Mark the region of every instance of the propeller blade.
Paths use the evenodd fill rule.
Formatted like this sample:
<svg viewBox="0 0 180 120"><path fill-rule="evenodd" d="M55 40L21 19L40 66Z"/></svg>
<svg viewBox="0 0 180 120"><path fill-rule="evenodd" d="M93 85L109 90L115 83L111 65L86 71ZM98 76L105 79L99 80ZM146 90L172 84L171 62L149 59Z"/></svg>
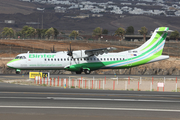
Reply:
<svg viewBox="0 0 180 120"><path fill-rule="evenodd" d="M68 51L67 54L68 55L73 57L73 50L71 48L71 41L70 43L70 49L67 48Z"/></svg>

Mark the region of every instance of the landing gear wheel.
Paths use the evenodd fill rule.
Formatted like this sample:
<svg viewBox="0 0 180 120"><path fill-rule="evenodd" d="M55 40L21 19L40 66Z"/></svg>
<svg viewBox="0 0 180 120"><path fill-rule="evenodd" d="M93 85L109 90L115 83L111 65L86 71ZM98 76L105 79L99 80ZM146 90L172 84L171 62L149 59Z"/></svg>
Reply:
<svg viewBox="0 0 180 120"><path fill-rule="evenodd" d="M18 71L16 71L16 74L20 74L20 72Z"/></svg>
<svg viewBox="0 0 180 120"><path fill-rule="evenodd" d="M90 74L92 72L89 70L84 70L85 74Z"/></svg>
<svg viewBox="0 0 180 120"><path fill-rule="evenodd" d="M77 72L75 73L77 74L81 74L83 72L79 71Z"/></svg>

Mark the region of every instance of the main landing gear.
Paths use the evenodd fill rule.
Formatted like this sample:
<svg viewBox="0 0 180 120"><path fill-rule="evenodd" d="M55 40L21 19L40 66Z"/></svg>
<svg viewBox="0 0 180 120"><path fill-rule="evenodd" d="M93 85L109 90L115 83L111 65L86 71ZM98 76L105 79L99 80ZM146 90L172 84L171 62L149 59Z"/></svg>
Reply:
<svg viewBox="0 0 180 120"><path fill-rule="evenodd" d="M92 72L90 70L86 69L84 71L85 74L90 74Z"/></svg>
<svg viewBox="0 0 180 120"><path fill-rule="evenodd" d="M81 71L77 71L76 74L81 74L83 72Z"/></svg>
<svg viewBox="0 0 180 120"><path fill-rule="evenodd" d="M90 70L86 69L84 71L85 74L90 74L92 72ZM77 71L76 74L81 74L83 72L81 71Z"/></svg>

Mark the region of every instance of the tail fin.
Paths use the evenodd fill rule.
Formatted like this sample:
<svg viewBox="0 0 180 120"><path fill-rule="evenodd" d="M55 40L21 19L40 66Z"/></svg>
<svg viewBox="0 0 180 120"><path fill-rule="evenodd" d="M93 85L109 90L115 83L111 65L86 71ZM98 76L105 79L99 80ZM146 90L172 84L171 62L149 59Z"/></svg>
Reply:
<svg viewBox="0 0 180 120"><path fill-rule="evenodd" d="M151 51L156 55L161 55L163 50L166 38L168 33L166 32L169 32L169 28L167 27L160 27L156 29L155 30L150 39L138 48L137 47L138 52L143 53L147 51Z"/></svg>

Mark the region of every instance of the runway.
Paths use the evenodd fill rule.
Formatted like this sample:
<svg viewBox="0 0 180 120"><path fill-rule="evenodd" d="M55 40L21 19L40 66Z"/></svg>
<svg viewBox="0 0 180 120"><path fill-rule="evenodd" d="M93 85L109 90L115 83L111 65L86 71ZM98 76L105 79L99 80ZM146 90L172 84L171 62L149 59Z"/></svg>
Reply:
<svg viewBox="0 0 180 120"><path fill-rule="evenodd" d="M171 120L178 120L180 117L180 97L179 93L171 92L153 92L131 91L124 91L102 90L97 90L75 89L66 89L54 87L33 86L10 84L4 83L0 83L0 113L1 119L15 120L19 120L20 118L28 120L36 119L40 120L59 119L66 119L68 120L73 119L77 120L81 119L85 119L89 120L94 119L103 119L107 120L111 119L138 120Z"/></svg>

